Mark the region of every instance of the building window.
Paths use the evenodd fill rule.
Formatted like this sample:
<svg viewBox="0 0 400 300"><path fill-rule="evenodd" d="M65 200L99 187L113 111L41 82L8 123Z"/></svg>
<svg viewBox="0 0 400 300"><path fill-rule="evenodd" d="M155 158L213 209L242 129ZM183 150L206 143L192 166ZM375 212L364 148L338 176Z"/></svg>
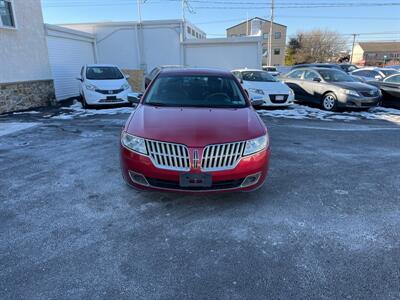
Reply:
<svg viewBox="0 0 400 300"><path fill-rule="evenodd" d="M264 33L263 35L263 39L267 40L269 38L269 34L268 33Z"/></svg>
<svg viewBox="0 0 400 300"><path fill-rule="evenodd" d="M281 32L275 32L274 36L275 34L275 39L280 39L281 37Z"/></svg>
<svg viewBox="0 0 400 300"><path fill-rule="evenodd" d="M274 49L274 55L280 55L280 49L278 48L276 49Z"/></svg>
<svg viewBox="0 0 400 300"><path fill-rule="evenodd" d="M0 0L0 27L15 27L15 21L14 17L12 4L11 0Z"/></svg>
<svg viewBox="0 0 400 300"><path fill-rule="evenodd" d="M187 29L187 33L190 35L192 35L192 31L191 27L188 26Z"/></svg>
<svg viewBox="0 0 400 300"><path fill-rule="evenodd" d="M268 49L267 48L263 48L262 51L263 53L261 54L265 57L269 56L268 55Z"/></svg>

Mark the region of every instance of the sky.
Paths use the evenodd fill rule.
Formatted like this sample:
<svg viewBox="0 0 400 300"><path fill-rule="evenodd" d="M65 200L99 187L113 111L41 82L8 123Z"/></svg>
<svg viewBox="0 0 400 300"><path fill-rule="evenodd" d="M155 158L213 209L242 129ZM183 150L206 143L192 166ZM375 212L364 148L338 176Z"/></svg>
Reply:
<svg viewBox="0 0 400 300"><path fill-rule="evenodd" d="M326 29L340 32L350 45L352 38L350 34L355 33L366 33L357 36L357 41L369 41L400 40L400 0L275 0L275 21L288 27L288 37L293 37L297 31L316 29ZM188 0L191 9L185 9L186 18L207 33L208 38L225 37L225 29L249 18L258 16L269 19L271 10L270 6L271 0ZM42 0L44 22L52 24L103 21L138 21L137 0ZM142 20L175 19L182 19L182 6L180 0L142 0ZM336 5L341 7L331 7Z"/></svg>

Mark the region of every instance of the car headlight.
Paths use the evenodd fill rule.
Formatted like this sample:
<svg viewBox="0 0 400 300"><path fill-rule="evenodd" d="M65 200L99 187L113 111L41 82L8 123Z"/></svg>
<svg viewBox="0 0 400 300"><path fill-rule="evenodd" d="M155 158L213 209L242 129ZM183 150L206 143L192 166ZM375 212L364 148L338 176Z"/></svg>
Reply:
<svg viewBox="0 0 400 300"><path fill-rule="evenodd" d="M353 90L343 89L340 90L340 91L345 94L350 95L357 97L359 97L360 96L358 92Z"/></svg>
<svg viewBox="0 0 400 300"><path fill-rule="evenodd" d="M126 90L130 88L130 85L127 83L126 83L122 85L121 88L121 89Z"/></svg>
<svg viewBox="0 0 400 300"><path fill-rule="evenodd" d="M121 139L121 141L122 145L129 149L139 153L147 155L146 145L145 144L145 140L142 138L131 135L125 132L122 132Z"/></svg>
<svg viewBox="0 0 400 300"><path fill-rule="evenodd" d="M257 89L249 88L248 91L254 93L264 95L264 94L263 90L259 89Z"/></svg>
<svg viewBox="0 0 400 300"><path fill-rule="evenodd" d="M86 88L87 89L93 91L94 91L98 88L97 87L91 84L87 84L89 83L85 84Z"/></svg>
<svg viewBox="0 0 400 300"><path fill-rule="evenodd" d="M247 156L258 152L262 150L267 148L269 145L269 138L268 134L266 134L256 139L248 140L246 143L245 149L243 155L243 156Z"/></svg>

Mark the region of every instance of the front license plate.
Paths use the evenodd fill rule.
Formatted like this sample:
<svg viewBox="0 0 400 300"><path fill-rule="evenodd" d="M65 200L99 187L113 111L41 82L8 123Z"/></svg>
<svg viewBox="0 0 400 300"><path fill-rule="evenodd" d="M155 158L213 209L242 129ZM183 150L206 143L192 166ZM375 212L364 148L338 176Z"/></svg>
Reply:
<svg viewBox="0 0 400 300"><path fill-rule="evenodd" d="M279 95L274 98L278 101L283 101L284 100L284 96L280 95Z"/></svg>
<svg viewBox="0 0 400 300"><path fill-rule="evenodd" d="M110 100L115 100L118 98L115 96L107 96L107 98L105 99Z"/></svg>
<svg viewBox="0 0 400 300"><path fill-rule="evenodd" d="M212 185L212 178L211 174L203 173L185 173L180 175L180 186L183 187L211 187Z"/></svg>

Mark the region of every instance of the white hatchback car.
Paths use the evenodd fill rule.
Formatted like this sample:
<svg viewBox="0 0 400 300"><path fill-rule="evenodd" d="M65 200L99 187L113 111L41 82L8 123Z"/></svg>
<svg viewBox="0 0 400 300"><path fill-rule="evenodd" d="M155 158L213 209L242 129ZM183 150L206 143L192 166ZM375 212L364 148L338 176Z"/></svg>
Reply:
<svg viewBox="0 0 400 300"><path fill-rule="evenodd" d="M241 83L243 87L248 93L251 100L263 100L264 102L263 106L288 106L294 102L294 91L285 84L281 82L267 72L265 71L253 69L241 69L239 70L233 70L232 73L238 78Z"/></svg>
<svg viewBox="0 0 400 300"><path fill-rule="evenodd" d="M128 94L132 92L132 89L127 80L130 76L124 76L120 69L114 65L87 65L82 67L81 72L81 77L77 78L80 82L80 95L83 107L87 107L95 105L126 104L130 103L128 100Z"/></svg>

